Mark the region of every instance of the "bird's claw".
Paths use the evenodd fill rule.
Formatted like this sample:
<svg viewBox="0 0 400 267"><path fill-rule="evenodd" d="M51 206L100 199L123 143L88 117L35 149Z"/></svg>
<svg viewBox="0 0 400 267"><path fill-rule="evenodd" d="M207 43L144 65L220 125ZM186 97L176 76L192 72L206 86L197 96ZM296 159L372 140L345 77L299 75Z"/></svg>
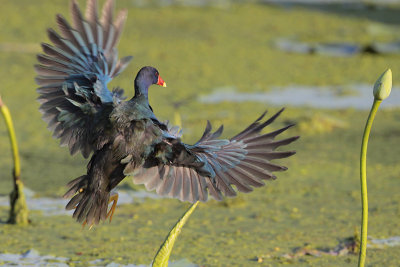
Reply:
<svg viewBox="0 0 400 267"><path fill-rule="evenodd" d="M107 214L106 218L110 217L109 218L110 223L111 223L113 215L115 211L116 206L118 201L119 196L118 193L116 193L112 195L111 196L109 200L109 203L113 202L111 207Z"/></svg>

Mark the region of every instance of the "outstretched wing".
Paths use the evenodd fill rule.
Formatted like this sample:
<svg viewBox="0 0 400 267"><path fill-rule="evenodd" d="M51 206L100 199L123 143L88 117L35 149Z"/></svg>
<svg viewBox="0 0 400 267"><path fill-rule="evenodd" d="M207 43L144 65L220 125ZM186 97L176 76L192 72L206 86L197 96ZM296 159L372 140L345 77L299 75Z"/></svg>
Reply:
<svg viewBox="0 0 400 267"><path fill-rule="evenodd" d="M285 158L296 153L292 151L275 151L278 147L286 145L298 139L298 136L276 141L275 137L294 125L289 125L278 130L264 134L260 134L261 130L273 122L282 113L283 109L264 122L260 122L264 117L266 112L247 128L229 140L223 139L217 139L221 134L223 130L222 126L212 134L210 122L208 123L205 132L199 141L192 147L179 142L173 143L168 161L151 158L138 172L134 173L134 182L138 184L144 184L148 190L156 190L157 194L178 198L183 201L206 201L209 194L217 200L221 200L223 195L231 197L236 195L236 190L231 186L234 185L239 192L251 192L254 187L260 187L264 185L263 180L277 179L273 172L286 170L287 168L271 162L271 160Z"/></svg>
<svg viewBox="0 0 400 267"><path fill-rule="evenodd" d="M43 114L43 118L48 124L49 128L54 132L53 136L61 139L61 145L68 145L72 155L80 150L84 157L88 157L94 149L99 149L106 142L105 137L102 133L107 127L109 113L115 105L121 101L123 92L120 88L110 92L107 88L107 83L126 68L132 57L125 57L118 60L117 46L127 14L126 10L120 11L113 22L114 0L107 0L102 10L102 16L99 21L98 15L97 0L88 0L85 18L82 14L76 1L72 0L71 5L72 27L62 15L57 15L56 19L61 35L52 29L48 29L48 35L53 45L42 43L43 53L37 56L39 64L34 66L37 73L36 82L40 86L37 90L40 95L38 99L41 104L40 110Z"/></svg>

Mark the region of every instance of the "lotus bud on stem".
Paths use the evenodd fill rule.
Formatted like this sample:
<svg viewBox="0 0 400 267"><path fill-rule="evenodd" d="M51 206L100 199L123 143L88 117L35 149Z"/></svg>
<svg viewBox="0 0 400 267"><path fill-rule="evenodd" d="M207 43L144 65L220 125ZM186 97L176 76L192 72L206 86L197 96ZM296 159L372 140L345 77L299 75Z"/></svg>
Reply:
<svg viewBox="0 0 400 267"><path fill-rule="evenodd" d="M392 85L392 73L390 69L387 69L378 79L375 83L373 91L374 101L367 120L363 135L362 142L360 157L360 180L361 186L362 208L361 236L361 238L359 258L358 267L364 267L365 263L366 253L367 239L368 217L368 200L367 191L366 168L366 161L368 142L372 124L378 109L381 102L389 96L391 91Z"/></svg>
<svg viewBox="0 0 400 267"><path fill-rule="evenodd" d="M374 86L373 93L375 100L381 100L381 101L385 99L390 95L392 86L392 73L391 69L388 69L383 73L381 75L375 83Z"/></svg>
<svg viewBox="0 0 400 267"><path fill-rule="evenodd" d="M13 155L14 166L13 171L13 176L14 188L10 195L10 203L11 207L9 215L8 223L14 224L25 225L29 223L28 214L28 209L26 203L25 196L23 190L23 184L20 178L20 160L18 151L18 147L15 133L9 109L2 100L0 95L0 111L5 121L7 127Z"/></svg>

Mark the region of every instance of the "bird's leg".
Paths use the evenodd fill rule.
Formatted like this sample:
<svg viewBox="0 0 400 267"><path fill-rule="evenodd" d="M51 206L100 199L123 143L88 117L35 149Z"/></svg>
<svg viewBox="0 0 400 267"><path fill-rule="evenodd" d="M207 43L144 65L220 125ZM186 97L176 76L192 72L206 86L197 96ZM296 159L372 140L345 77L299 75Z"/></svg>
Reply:
<svg viewBox="0 0 400 267"><path fill-rule="evenodd" d="M119 196L118 193L114 193L114 194L110 196L109 201L109 203L113 202L111 207L107 214L106 218L108 218L108 216L111 223L112 219L112 218L115 211L115 208L117 204ZM83 229L86 226L87 222L87 220L85 220L82 225ZM94 224L92 223L89 227L89 229L90 231Z"/></svg>
<svg viewBox="0 0 400 267"><path fill-rule="evenodd" d="M110 196L109 203L113 202L111 207L107 214L106 218L110 218L109 220L111 223L112 219L115 209L116 206L118 201L118 193L114 193L114 194Z"/></svg>

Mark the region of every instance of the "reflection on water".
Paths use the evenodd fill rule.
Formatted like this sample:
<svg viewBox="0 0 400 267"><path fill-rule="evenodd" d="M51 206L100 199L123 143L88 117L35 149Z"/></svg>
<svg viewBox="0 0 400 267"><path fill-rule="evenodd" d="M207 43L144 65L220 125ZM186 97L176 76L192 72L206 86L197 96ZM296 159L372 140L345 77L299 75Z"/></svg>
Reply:
<svg viewBox="0 0 400 267"><path fill-rule="evenodd" d="M328 56L346 57L362 53L373 54L386 54L390 55L395 54L400 54L400 41L397 41L385 43L379 42L375 42L365 45L350 43L342 43L338 42L334 43L308 43L302 42L288 38L277 38L274 43L277 48L283 51L291 53L310 54L316 54Z"/></svg>
<svg viewBox="0 0 400 267"><path fill-rule="evenodd" d="M369 240L370 242L367 246L375 248L383 248L387 246L392 247L396 246L400 246L400 236L394 236L392 237L391 237L383 239L372 239L372 238Z"/></svg>
<svg viewBox="0 0 400 267"><path fill-rule="evenodd" d="M31 190L25 187L24 191L26 198L29 211L30 210L37 210L42 211L44 216L65 215L72 215L74 211L72 210L67 211L65 208L66 205L69 201L69 199L57 198L52 198L42 197L36 198L34 197L35 193ZM118 190L119 197L117 205L126 204L143 201L144 199L149 198L157 199L163 197L153 193L145 191L122 190ZM9 196L0 196L0 206L9 207Z"/></svg>
<svg viewBox="0 0 400 267"><path fill-rule="evenodd" d="M83 263L78 261L72 261L68 258L64 257L58 257L50 255L40 255L39 252L34 249L31 249L23 253L19 254L3 253L5 254L0 253L0 262L1 266L33 266L37 267L42 266L65 267L72 265L83 265ZM124 265L113 262L106 264L104 259L97 259L89 262L90 266L97 267L95 266L118 267L147 267L151 265L140 265L130 264ZM185 259L180 260L171 262L170 261L169 266L174 267L195 267L199 266L192 263Z"/></svg>
<svg viewBox="0 0 400 267"><path fill-rule="evenodd" d="M228 87L216 88L213 93L200 97L199 101L205 103L236 102L257 102L266 103L279 106L307 106L316 108L339 109L351 108L359 110L369 110L373 101L372 89L374 85L364 84L354 84L345 87L341 86L299 86L295 85L284 87L272 87L270 91L266 92L238 92L235 87ZM394 108L400 106L400 88L394 86L390 96L386 100L382 102L381 108Z"/></svg>
<svg viewBox="0 0 400 267"><path fill-rule="evenodd" d="M48 255L41 256L35 249L31 249L21 254L12 254L8 253L0 254L0 263L5 265L1 265L3 266L52 266L59 267L70 266L65 262L69 261L69 258L59 257Z"/></svg>
<svg viewBox="0 0 400 267"><path fill-rule="evenodd" d="M280 38L275 41L275 46L279 49L283 51L292 53L309 54L317 54L333 56L349 56L354 55L363 51L362 47L356 44L344 43L326 43L328 44L320 43L312 44L293 40L284 38Z"/></svg>

